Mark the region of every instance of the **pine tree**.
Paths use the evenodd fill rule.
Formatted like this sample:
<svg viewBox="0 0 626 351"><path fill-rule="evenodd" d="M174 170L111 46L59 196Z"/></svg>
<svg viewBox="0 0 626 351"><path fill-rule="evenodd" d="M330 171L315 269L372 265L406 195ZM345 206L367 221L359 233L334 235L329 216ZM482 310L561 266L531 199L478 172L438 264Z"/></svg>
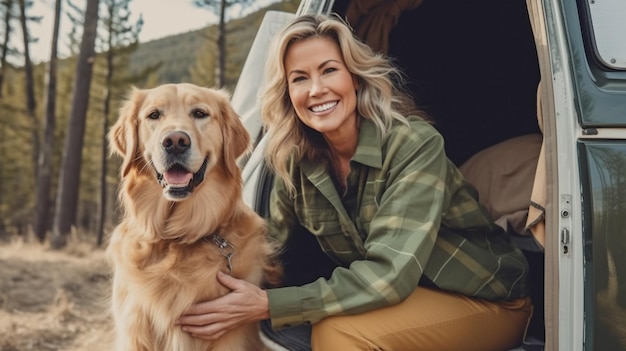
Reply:
<svg viewBox="0 0 626 351"><path fill-rule="evenodd" d="M3 95L3 90L5 77L7 70L8 56L14 51L9 45L12 33L12 21L15 16L13 13L14 1L12 0L2 0L0 3L0 13L2 16L4 21L4 25L3 42L1 43L0 50L0 99Z"/></svg>
<svg viewBox="0 0 626 351"><path fill-rule="evenodd" d="M76 69L72 102L72 109L66 136L61 169L60 186L56 201L56 211L53 228L51 246L56 249L64 247L72 227L76 225L76 216L77 212L79 184L82 158L82 149L84 136L86 116L89 100L90 86L95 58L95 43L97 32L99 0L87 0L81 46Z"/></svg>
<svg viewBox="0 0 626 351"><path fill-rule="evenodd" d="M219 19L218 23L217 38L217 53L218 57L215 78L215 85L222 88L226 83L225 79L226 71L226 16L227 8L236 5L243 7L248 6L254 2L251 0L194 0L194 4L199 7L208 9L217 14Z"/></svg>
<svg viewBox="0 0 626 351"><path fill-rule="evenodd" d="M100 197L96 231L97 235L97 246L102 245L104 233L104 224L106 220L107 197L108 193L107 188L107 142L106 135L109 128L110 111L115 90L120 88L119 81L123 82L129 78L124 73L123 67L127 67L128 58L130 53L138 48L138 37L144 21L140 18L135 24L129 24L131 14L128 7L131 0L104 0L106 11L102 19L104 24L105 40L103 49L106 59L106 67L104 75L104 95L101 137L102 145L101 149L100 192ZM122 69L118 70L119 65Z"/></svg>
<svg viewBox="0 0 626 351"><path fill-rule="evenodd" d="M45 99L45 111L43 139L43 146L39 152L36 202L35 223L34 231L38 239L42 242L44 241L48 227L51 200L50 195L52 176L52 172L54 141L54 136L56 121L56 99L58 55L58 45L60 22L62 0L56 0L53 29L53 35L51 41L51 48L50 59L47 66L47 75Z"/></svg>

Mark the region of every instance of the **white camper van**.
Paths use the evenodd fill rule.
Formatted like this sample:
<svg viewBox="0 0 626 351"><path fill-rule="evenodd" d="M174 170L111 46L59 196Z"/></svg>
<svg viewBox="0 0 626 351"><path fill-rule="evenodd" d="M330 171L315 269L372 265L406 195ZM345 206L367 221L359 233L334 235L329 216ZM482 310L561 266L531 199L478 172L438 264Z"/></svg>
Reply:
<svg viewBox="0 0 626 351"><path fill-rule="evenodd" d="M514 350L605 351L626 351L626 20L626 0L428 0L418 1L304 0L296 13L268 12L254 42L232 100L254 140L255 149L243 163L246 201L259 213L266 215L272 176L263 163L264 137L257 101L267 41L284 23L301 14L334 12L344 15L351 3L360 3L362 17L378 15L387 23L383 44L386 52L406 72L416 103L431 115L446 141L446 153L478 188L481 201L526 255L531 266L532 294L535 310L524 344ZM320 254L304 243L292 243L293 248L283 256L288 273L290 266L306 267L306 257ZM356 18L350 23L367 43L372 29L360 28L370 22ZM313 277L300 276L291 283L302 283Z"/></svg>

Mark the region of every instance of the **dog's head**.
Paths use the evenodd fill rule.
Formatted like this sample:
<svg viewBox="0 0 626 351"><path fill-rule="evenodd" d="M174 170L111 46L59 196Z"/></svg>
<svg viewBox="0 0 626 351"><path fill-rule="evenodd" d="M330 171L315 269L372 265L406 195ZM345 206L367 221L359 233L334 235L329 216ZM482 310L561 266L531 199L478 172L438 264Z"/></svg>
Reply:
<svg viewBox="0 0 626 351"><path fill-rule="evenodd" d="M167 84L149 90L133 89L128 98L121 108L119 118L110 131L109 136L111 151L124 157L120 175L124 178L133 170L140 173L153 172L155 181L162 185L164 197L172 201L180 201L191 195L194 189L200 185L216 165L222 166L230 176L239 176L237 158L249 149L250 138L239 117L230 105L229 96L225 91L201 87L190 84Z"/></svg>

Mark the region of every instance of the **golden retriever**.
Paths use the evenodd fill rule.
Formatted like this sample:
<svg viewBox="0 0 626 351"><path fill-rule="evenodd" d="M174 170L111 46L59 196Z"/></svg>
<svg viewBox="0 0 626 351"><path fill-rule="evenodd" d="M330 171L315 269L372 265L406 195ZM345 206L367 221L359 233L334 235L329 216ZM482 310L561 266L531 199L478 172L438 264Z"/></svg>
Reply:
<svg viewBox="0 0 626 351"><path fill-rule="evenodd" d="M169 84L145 90L134 88L120 110L120 116L109 132L110 151L123 157L119 195L124 214L121 223L113 230L107 249L107 256L113 269L112 310L116 334L115 351L135 351L258 350L263 348L258 332L258 324L247 325L231 331L213 342L192 337L175 326L175 320L193 303L214 299L229 292L216 279L216 273L220 270L259 285L278 277L280 270L272 258L275 252L267 237L264 220L243 203L241 174L236 160L249 149L250 138L239 117L231 107L228 94L221 90L200 87L190 84Z"/></svg>

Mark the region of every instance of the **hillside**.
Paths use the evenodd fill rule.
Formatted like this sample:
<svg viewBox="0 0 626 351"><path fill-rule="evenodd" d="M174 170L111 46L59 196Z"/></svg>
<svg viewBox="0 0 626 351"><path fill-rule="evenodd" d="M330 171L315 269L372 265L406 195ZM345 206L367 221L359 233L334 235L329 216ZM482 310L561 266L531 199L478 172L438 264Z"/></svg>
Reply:
<svg viewBox="0 0 626 351"><path fill-rule="evenodd" d="M151 66L159 65L156 75L156 83L173 83L186 81L200 83L197 77L191 77L190 68L194 66L199 57L203 55L200 60L206 60L207 67L214 67L217 55L210 55L216 51L215 39L217 35L217 25L211 25L199 30L175 35L139 44L138 48L131 56L129 65L130 73L135 74ZM245 17L230 21L226 24L227 62L227 75L226 80L227 86L234 87L241 69L266 11L273 10L292 12L296 12L299 2L296 0L286 0L271 5Z"/></svg>

